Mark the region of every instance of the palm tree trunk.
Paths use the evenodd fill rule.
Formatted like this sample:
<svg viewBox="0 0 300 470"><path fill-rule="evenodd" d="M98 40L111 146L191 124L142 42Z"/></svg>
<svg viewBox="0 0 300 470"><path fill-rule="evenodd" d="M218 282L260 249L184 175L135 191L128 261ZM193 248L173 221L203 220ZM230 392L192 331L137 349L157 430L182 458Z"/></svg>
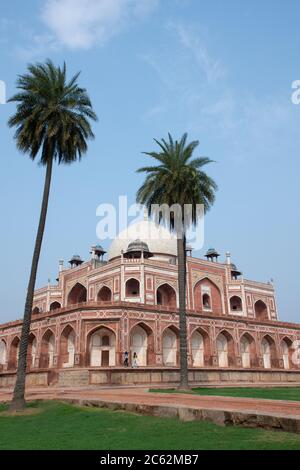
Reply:
<svg viewBox="0 0 300 470"><path fill-rule="evenodd" d="M178 264L178 272L179 294L179 322L180 328L179 327L180 346L180 386L179 388L184 390L188 389L188 372L187 349L187 339L186 316L186 240L185 236L177 238Z"/></svg>
<svg viewBox="0 0 300 470"><path fill-rule="evenodd" d="M19 352L18 364L16 382L12 401L10 405L10 410L14 411L24 409L26 405L25 398L25 385L27 361L27 354L31 320L33 300L36 278L42 243L45 226L49 197L52 173L53 160L52 155L48 160L46 172L43 197L39 223L35 244L27 293L25 305Z"/></svg>

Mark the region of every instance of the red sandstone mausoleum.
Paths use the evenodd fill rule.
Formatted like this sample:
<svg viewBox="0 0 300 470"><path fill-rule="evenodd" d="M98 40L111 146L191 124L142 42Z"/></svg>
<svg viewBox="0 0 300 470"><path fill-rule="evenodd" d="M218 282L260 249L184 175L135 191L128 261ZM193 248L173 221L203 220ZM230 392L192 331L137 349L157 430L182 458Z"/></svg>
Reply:
<svg viewBox="0 0 300 470"><path fill-rule="evenodd" d="M132 238L132 226L112 242L106 260L105 251L98 245L92 247L90 261L83 262L79 256L72 257L68 270L60 261L58 282L35 291L28 357L28 384L32 386L81 386L105 384L142 384L177 383L179 379L179 327L176 240L169 236L164 236L152 221L144 220L134 225L134 234L139 233L138 239ZM245 382L277 383L300 382L300 369L293 359L295 341L300 340L300 325L279 321L273 284L246 280L226 253L226 262L218 262L219 254L211 248L204 259L195 258L190 251L187 258L187 325L189 376L191 383ZM15 380L22 320L0 325L0 387L11 387ZM124 351L129 351L129 368L123 366ZM134 351L137 355L137 368L131 368Z"/></svg>

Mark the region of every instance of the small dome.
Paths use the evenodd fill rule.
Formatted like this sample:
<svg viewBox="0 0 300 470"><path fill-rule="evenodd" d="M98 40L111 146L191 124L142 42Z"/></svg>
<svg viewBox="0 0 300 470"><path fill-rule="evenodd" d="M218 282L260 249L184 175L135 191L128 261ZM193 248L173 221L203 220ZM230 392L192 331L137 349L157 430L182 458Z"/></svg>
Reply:
<svg viewBox="0 0 300 470"><path fill-rule="evenodd" d="M73 256L69 262L72 266L73 264L75 265L79 265L83 263L83 261L79 255L73 255Z"/></svg>
<svg viewBox="0 0 300 470"><path fill-rule="evenodd" d="M149 249L148 245L144 242L139 239L135 239L137 240L130 242L124 255L126 257L137 255L139 258L142 252L146 258L148 258L153 256Z"/></svg>
<svg viewBox="0 0 300 470"><path fill-rule="evenodd" d="M232 275L237 276L243 275L242 274L242 273L237 267L234 263L232 263L230 264L231 270Z"/></svg>
<svg viewBox="0 0 300 470"><path fill-rule="evenodd" d="M219 254L216 249L213 248L209 248L205 256L207 257L208 256L219 256Z"/></svg>
<svg viewBox="0 0 300 470"><path fill-rule="evenodd" d="M127 248L127 252L134 251L148 251L149 253L149 249L148 244L138 239L136 241L130 242Z"/></svg>
<svg viewBox="0 0 300 470"><path fill-rule="evenodd" d="M70 260L75 261L82 261L80 256L78 255L73 255L72 259Z"/></svg>

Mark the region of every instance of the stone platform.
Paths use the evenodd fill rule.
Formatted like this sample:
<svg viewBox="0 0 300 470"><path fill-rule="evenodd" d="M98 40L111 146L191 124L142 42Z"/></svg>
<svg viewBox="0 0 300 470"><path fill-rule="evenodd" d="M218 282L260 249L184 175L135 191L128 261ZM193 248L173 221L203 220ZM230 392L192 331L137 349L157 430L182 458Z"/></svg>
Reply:
<svg viewBox="0 0 300 470"><path fill-rule="evenodd" d="M26 400L59 400L84 406L88 406L135 412L147 415L178 418L184 421L199 420L207 420L223 426L236 425L247 427L254 427L300 433L300 402L294 401L271 400L244 398L209 396L203 396L188 394L150 393L147 389L134 387L94 388L71 387L65 388L57 387L27 389ZM11 399L11 389L1 389L0 394L0 401L5 402Z"/></svg>
<svg viewBox="0 0 300 470"><path fill-rule="evenodd" d="M123 385L121 386L141 385L145 387L158 386L170 386L179 384L180 376L179 368L175 367L140 367L136 369L120 367L99 368L93 367L74 367L70 368L63 368L39 369L30 371L27 375L27 385L29 388L34 387L50 386L67 387L112 386ZM287 383L300 386L300 370L295 370L273 369L267 370L263 368L245 369L229 367L225 368L213 367L208 368L189 368L189 381L191 385L195 386L199 385L204 386L211 384L218 384L222 386L237 383L242 383L242 385L251 384L256 386L260 384L268 385L287 384ZM13 387L15 380L15 371L2 371L0 374L0 389Z"/></svg>

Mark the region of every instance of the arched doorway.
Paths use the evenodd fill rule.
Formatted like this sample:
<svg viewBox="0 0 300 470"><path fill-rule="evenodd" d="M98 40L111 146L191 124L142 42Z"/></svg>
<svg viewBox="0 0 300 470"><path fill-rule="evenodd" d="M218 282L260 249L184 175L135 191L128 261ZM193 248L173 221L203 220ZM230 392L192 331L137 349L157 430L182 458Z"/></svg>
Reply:
<svg viewBox="0 0 300 470"><path fill-rule="evenodd" d="M274 340L268 335L262 339L261 347L262 347L263 364L264 368L268 369L274 366L274 362L276 361L276 348Z"/></svg>
<svg viewBox="0 0 300 470"><path fill-rule="evenodd" d="M7 348L6 343L5 341L1 339L0 342L0 366L2 366L6 364L7 360Z"/></svg>
<svg viewBox="0 0 300 470"><path fill-rule="evenodd" d="M283 365L285 369L290 369L292 365L292 359L291 361L292 353L292 341L288 338L284 338L281 343L282 351L282 353Z"/></svg>
<svg viewBox="0 0 300 470"><path fill-rule="evenodd" d="M217 349L218 359L218 363L220 367L228 367L229 363L228 362L228 343L227 339L225 335L221 333L218 337L217 340Z"/></svg>
<svg viewBox="0 0 300 470"><path fill-rule="evenodd" d="M52 302L50 305L50 311L53 311L61 308L61 304L59 302L55 301L56 302Z"/></svg>
<svg viewBox="0 0 300 470"><path fill-rule="evenodd" d="M99 291L97 296L97 300L100 301L104 302L108 302L112 300L112 293L110 289L106 286L103 286Z"/></svg>
<svg viewBox="0 0 300 470"><path fill-rule="evenodd" d="M78 283L70 290L72 291L69 292L67 304L70 305L74 305L86 302L87 300L87 290L82 284Z"/></svg>
<svg viewBox="0 0 300 470"><path fill-rule="evenodd" d="M75 332L73 328L69 325L64 328L64 329L61 335L60 342L60 360L59 360L61 367L73 367L75 362Z"/></svg>
<svg viewBox="0 0 300 470"><path fill-rule="evenodd" d="M37 307L35 307L32 311L32 315L36 315L41 313L40 309Z"/></svg>
<svg viewBox="0 0 300 470"><path fill-rule="evenodd" d="M35 360L37 356L37 340L34 334L30 332L29 339L27 357L27 367L30 369L35 367Z"/></svg>
<svg viewBox="0 0 300 470"><path fill-rule="evenodd" d="M41 367L44 368L52 368L54 365L55 343L55 337L52 331L51 330L47 330L45 334L43 335L41 347Z"/></svg>
<svg viewBox="0 0 300 470"><path fill-rule="evenodd" d="M174 330L169 327L164 331L163 336L163 363L165 366L169 366L173 367L177 366L177 362L178 340L178 335Z"/></svg>
<svg viewBox="0 0 300 470"><path fill-rule="evenodd" d="M237 296L234 296L230 298L230 308L231 312L241 312L243 308L242 307L242 300L241 298Z"/></svg>
<svg viewBox="0 0 300 470"><path fill-rule="evenodd" d="M218 362L220 367L227 367L235 364L234 342L232 336L226 331L221 331L217 338L216 344L217 348Z"/></svg>
<svg viewBox="0 0 300 470"><path fill-rule="evenodd" d="M20 341L19 337L15 337L11 343L10 347L9 360L9 369L16 369L18 365L18 361L19 351Z"/></svg>
<svg viewBox="0 0 300 470"><path fill-rule="evenodd" d="M139 297L140 293L140 284L138 280L133 278L132 278L128 280L127 281L125 287L125 294L127 299L135 299Z"/></svg>
<svg viewBox="0 0 300 470"><path fill-rule="evenodd" d="M148 336L145 330L142 326L138 325L133 328L131 335L131 363L133 363L133 356L135 352L137 356L137 362L138 366L147 366L147 360L148 340Z"/></svg>
<svg viewBox="0 0 300 470"><path fill-rule="evenodd" d="M89 349L90 355L90 365L94 367L107 367L116 365L116 340L115 333L108 328L102 327L91 334L89 343L90 343Z"/></svg>
<svg viewBox="0 0 300 470"><path fill-rule="evenodd" d="M241 357L242 363L242 367L247 368L249 368L255 363L256 359L255 343L254 339L250 334L246 333L241 337L240 343Z"/></svg>
<svg viewBox="0 0 300 470"><path fill-rule="evenodd" d="M268 320L268 312L267 305L262 301L260 300L255 303L255 315L258 320Z"/></svg>
<svg viewBox="0 0 300 470"><path fill-rule="evenodd" d="M176 308L176 294L175 290L168 284L166 283L157 288L156 297L157 305L173 308Z"/></svg>
<svg viewBox="0 0 300 470"><path fill-rule="evenodd" d="M191 339L192 358L193 362L193 367L203 367L204 365L204 340L203 336L199 331L195 331L192 336Z"/></svg>

